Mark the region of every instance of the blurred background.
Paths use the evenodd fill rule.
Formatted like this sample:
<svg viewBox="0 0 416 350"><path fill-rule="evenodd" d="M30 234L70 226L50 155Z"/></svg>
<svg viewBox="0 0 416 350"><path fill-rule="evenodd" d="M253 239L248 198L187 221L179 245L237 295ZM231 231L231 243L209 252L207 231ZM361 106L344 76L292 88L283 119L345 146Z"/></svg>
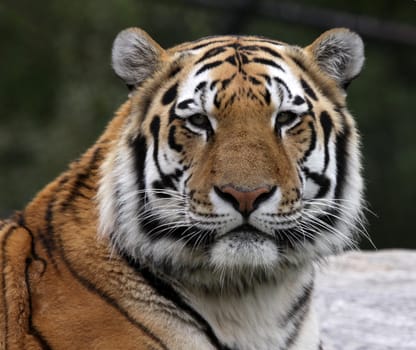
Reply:
<svg viewBox="0 0 416 350"><path fill-rule="evenodd" d="M142 27L164 47L214 34L253 34L266 36L302 46L308 45L325 29L345 25L361 34L366 44L366 64L361 76L349 87L349 106L359 125L363 138L364 167L369 207L375 214L367 213L369 223L368 230L377 248L416 248L416 231L414 221L416 214L416 3L412 0L360 0L298 0L294 1L252 0L106 0L73 0L69 2L46 0L39 2L31 0L3 0L0 4L0 217L5 217L24 206L42 187L64 170L69 162L77 158L99 135L118 107L126 98L128 91L112 72L110 64L110 54L113 39L120 30L132 26ZM361 247L373 249L368 240L364 240Z"/></svg>

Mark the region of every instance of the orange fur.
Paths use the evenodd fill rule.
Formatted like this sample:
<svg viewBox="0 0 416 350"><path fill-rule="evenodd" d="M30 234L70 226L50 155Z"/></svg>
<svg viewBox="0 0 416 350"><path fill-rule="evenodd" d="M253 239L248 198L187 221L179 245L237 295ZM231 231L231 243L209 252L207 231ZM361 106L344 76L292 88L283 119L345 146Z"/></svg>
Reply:
<svg viewBox="0 0 416 350"><path fill-rule="evenodd" d="M164 80L169 73L168 66L175 55L187 49L189 44L183 44L161 53L161 63L155 69L153 77L144 83L119 110L101 137L81 158L70 165L69 169L44 188L24 210L8 221L0 222L0 350L32 349L214 349L215 345L202 330L201 323L167 297L158 293L146 279L111 248L107 237L97 235L98 222L97 193L104 161L113 155L121 138L129 139L140 133L149 135L151 118L142 121L142 113L147 99L152 98L148 105L150 114L167 116L169 107L157 104L169 87ZM182 131L175 135L178 141L193 153L185 157L184 162L194 166L194 175L188 186L195 191L195 203L204 204L204 209L209 208L209 192L212 187L236 184L243 188L255 188L259 185L279 185L285 200L281 203L292 203L299 199L297 190L300 186L293 159L299 159L309 143L298 144L294 141L285 144L277 139L270 125L271 106L260 104L258 99L244 100L215 111L219 126L215 145L204 148L199 140L192 140ZM308 79L319 96L319 102L313 101L315 111L332 110L334 105L344 109L345 99L333 80L323 74L309 56L310 51L288 46L282 54L294 71ZM308 123L315 123L311 115L307 115L301 125L292 132L294 140L311 138L309 129L302 127ZM237 79L219 94L222 102L245 83ZM303 74L292 59L298 60L309 67L308 74ZM166 141L169 131L166 125L161 125L160 138ZM221 78L229 74L227 67L214 72ZM340 120L333 118L335 133L341 130ZM260 86L253 94L261 97L265 90ZM323 131L316 125L317 138L323 139ZM346 123L353 129L353 120L347 115ZM232 129L236 137L230 138L227 131ZM207 43L210 39L204 39L199 43ZM229 40L237 40L230 37L223 37ZM350 137L356 142L353 132Z"/></svg>
<svg viewBox="0 0 416 350"><path fill-rule="evenodd" d="M153 295L152 291L135 272L117 257L111 257L107 242L98 240L96 232L97 214L94 200L99 166L109 147L109 140L115 139L129 111L129 105L125 104L120 110L117 116L98 143L93 147L77 162L73 163L69 170L48 186L30 203L25 211L17 216L15 221L5 222L0 234L2 278L1 283L2 296L0 311L2 349L40 349L49 347L55 349L151 349L163 349L167 346L161 338L168 336L167 326L163 321L170 322L162 306L171 307L167 301ZM86 172L86 187L82 187L76 201L69 202L76 180ZM149 303L154 311L149 313Z"/></svg>

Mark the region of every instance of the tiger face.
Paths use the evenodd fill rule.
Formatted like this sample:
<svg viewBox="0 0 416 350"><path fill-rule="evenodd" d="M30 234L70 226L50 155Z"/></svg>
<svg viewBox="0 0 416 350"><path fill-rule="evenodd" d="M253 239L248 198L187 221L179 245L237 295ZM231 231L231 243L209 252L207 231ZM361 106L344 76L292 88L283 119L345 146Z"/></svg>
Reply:
<svg viewBox="0 0 416 350"><path fill-rule="evenodd" d="M98 196L100 211L100 231L109 237L114 248L155 272L180 283L208 290L226 290L235 286L249 286L277 279L285 269L308 264L330 254L338 252L353 243L355 229L359 221L362 192L360 169L359 142L354 122L345 106L345 86L360 72L363 62L363 43L357 35L343 28L327 32L305 49L265 38L245 36L217 36L183 44L165 51L140 29L130 29L120 33L113 46L113 68L131 89L129 118L120 130L120 137L102 168L102 178Z"/></svg>

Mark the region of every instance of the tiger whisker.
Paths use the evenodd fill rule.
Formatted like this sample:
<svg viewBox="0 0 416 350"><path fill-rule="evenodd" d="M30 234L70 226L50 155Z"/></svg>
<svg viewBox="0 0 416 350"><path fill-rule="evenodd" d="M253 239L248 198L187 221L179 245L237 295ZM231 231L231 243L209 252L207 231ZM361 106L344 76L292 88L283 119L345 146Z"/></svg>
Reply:
<svg viewBox="0 0 416 350"><path fill-rule="evenodd" d="M344 244L346 244L348 248L352 248L354 249L356 248L356 244L350 237L346 236L343 232L328 224L323 221L315 216L311 215L312 214L304 213L308 216L309 222L323 229L324 229L340 238Z"/></svg>
<svg viewBox="0 0 416 350"><path fill-rule="evenodd" d="M314 213L320 215L324 215L332 217L340 221L353 228L368 240L375 250L377 248L371 238L366 228L365 221L359 217L357 217L353 220L349 220L346 218L342 216L336 214L330 211L320 210L314 210L308 209L307 212L312 213Z"/></svg>

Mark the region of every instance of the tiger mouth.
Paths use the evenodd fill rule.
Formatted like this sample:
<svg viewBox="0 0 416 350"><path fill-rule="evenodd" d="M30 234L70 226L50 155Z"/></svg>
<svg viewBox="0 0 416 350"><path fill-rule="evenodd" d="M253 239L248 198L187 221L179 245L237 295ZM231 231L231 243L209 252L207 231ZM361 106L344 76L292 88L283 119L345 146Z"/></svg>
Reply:
<svg viewBox="0 0 416 350"><path fill-rule="evenodd" d="M227 233L228 234L238 233L242 232L246 233L261 234L265 235L267 234L262 231L249 224L244 224L235 228Z"/></svg>
<svg viewBox="0 0 416 350"><path fill-rule="evenodd" d="M218 238L221 238L229 236L235 236L254 237L263 237L269 239L274 239L275 234L268 233L258 229L253 226L249 224L243 224L225 233Z"/></svg>
<svg viewBox="0 0 416 350"><path fill-rule="evenodd" d="M222 239L232 237L233 240L250 241L268 240L274 242L277 246L294 248L296 241L300 242L304 240L299 238L304 235L298 226L293 226L288 228L284 228L273 230L273 232L265 232L256 228L249 224L243 224L231 230L216 239Z"/></svg>
<svg viewBox="0 0 416 350"><path fill-rule="evenodd" d="M243 240L255 238L255 237L260 238L260 237L269 239L273 239L273 235L270 234L260 230L249 224L243 224L238 226L233 229L222 234L217 237L217 241L226 238L230 238L230 237Z"/></svg>

